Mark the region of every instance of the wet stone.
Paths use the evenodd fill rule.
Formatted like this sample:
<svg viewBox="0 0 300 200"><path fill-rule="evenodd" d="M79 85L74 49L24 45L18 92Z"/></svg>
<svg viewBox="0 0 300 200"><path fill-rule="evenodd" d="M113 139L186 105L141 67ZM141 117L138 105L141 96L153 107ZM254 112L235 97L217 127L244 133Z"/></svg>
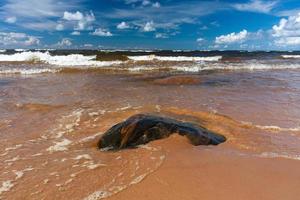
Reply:
<svg viewBox="0 0 300 200"><path fill-rule="evenodd" d="M126 120L113 126L107 131L104 134L101 138L98 143L98 148L103 149L109 149L116 150L126 148L130 148L135 147L142 144L145 144L151 141L166 138L172 134L176 133L182 136L186 136L189 140L191 144L196 145L217 145L226 141L226 138L222 135L212 132L203 127L192 123L179 121L175 119L164 117L152 115L144 114L138 114L132 116Z"/></svg>

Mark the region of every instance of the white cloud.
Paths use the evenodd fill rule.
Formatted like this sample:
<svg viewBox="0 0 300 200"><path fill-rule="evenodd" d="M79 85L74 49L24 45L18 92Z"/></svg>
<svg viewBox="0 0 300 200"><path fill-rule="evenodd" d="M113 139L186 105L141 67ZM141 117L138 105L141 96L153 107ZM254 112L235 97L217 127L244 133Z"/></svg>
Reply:
<svg viewBox="0 0 300 200"><path fill-rule="evenodd" d="M94 32L90 33L91 35L105 37L110 37L114 35L108 30L101 28L96 28Z"/></svg>
<svg viewBox="0 0 300 200"><path fill-rule="evenodd" d="M93 47L93 44L84 44L83 46L87 48L89 48Z"/></svg>
<svg viewBox="0 0 300 200"><path fill-rule="evenodd" d="M158 2L156 2L152 4L152 7L156 8L160 8L161 6L162 5Z"/></svg>
<svg viewBox="0 0 300 200"><path fill-rule="evenodd" d="M147 6L151 6L155 8L157 8L161 7L160 3L158 2L153 2L149 0L125 0L125 4L131 4L135 6L137 5L135 4L139 4L142 8Z"/></svg>
<svg viewBox="0 0 300 200"><path fill-rule="evenodd" d="M242 30L241 32L237 33L234 32L227 35L222 35L218 37L216 37L215 42L217 44L223 44L238 43L242 42L246 40L248 36L248 34L247 30Z"/></svg>
<svg viewBox="0 0 300 200"><path fill-rule="evenodd" d="M0 44L4 46L35 46L40 44L40 41L38 37L25 34L26 33L8 32L0 32Z"/></svg>
<svg viewBox="0 0 300 200"><path fill-rule="evenodd" d="M300 37L285 37L281 38L278 38L278 39L274 41L277 46L289 46L300 45Z"/></svg>
<svg viewBox="0 0 300 200"><path fill-rule="evenodd" d="M156 33L155 36L155 38L159 38L164 39L169 37L167 34L163 33Z"/></svg>
<svg viewBox="0 0 300 200"><path fill-rule="evenodd" d="M14 15L13 17L7 17L5 20L6 23L12 23L10 24L16 23L17 19Z"/></svg>
<svg viewBox="0 0 300 200"><path fill-rule="evenodd" d="M291 16L286 19L287 18L283 18L280 20L278 25L274 25L272 28L272 36L273 36L275 40L275 44L282 46L283 45L299 45L300 43L300 11L297 15Z"/></svg>
<svg viewBox="0 0 300 200"><path fill-rule="evenodd" d="M57 43L57 46L62 47L68 47L72 45L72 41L71 40L67 38L63 38L62 40Z"/></svg>
<svg viewBox="0 0 300 200"><path fill-rule="evenodd" d="M82 34L78 31L74 31L70 34L73 35L77 36Z"/></svg>
<svg viewBox="0 0 300 200"><path fill-rule="evenodd" d="M206 40L202 38L197 38L197 40L195 40L199 43L201 43Z"/></svg>
<svg viewBox="0 0 300 200"><path fill-rule="evenodd" d="M28 39L24 41L25 46L39 45L40 41L39 39L33 36L28 36Z"/></svg>
<svg viewBox="0 0 300 200"><path fill-rule="evenodd" d="M16 25L23 27L27 29L33 29L41 31L42 30L55 30L57 22L54 20L62 15L65 10L70 9L75 10L79 5L79 0L70 1L52 0L5 0L0 7L0 18L7 19L12 17L16 17ZM13 18L9 21L14 21Z"/></svg>
<svg viewBox="0 0 300 200"><path fill-rule="evenodd" d="M67 21L72 21L76 23L76 25L74 28L74 30L91 30L92 28L91 24L96 20L93 12L91 11L88 13L84 14L78 11L75 12L71 12L65 11L63 15L63 19Z"/></svg>
<svg viewBox="0 0 300 200"><path fill-rule="evenodd" d="M154 6L152 6L153 2L160 2L158 1L152 1L151 0L152 4L146 7L141 6L141 0L125 0L125 3L132 5L127 7L110 10L109 12L103 12L103 17L110 19L116 20L129 21L133 24L138 27L143 31L143 26L144 28L146 22L151 20L155 22L155 29L174 30L178 30L181 24L195 24L199 23L199 17L208 15L216 12L220 10L225 10L232 9L232 6L226 3L219 1L189 1L188 3L185 1L177 1L170 3L165 4L158 9Z"/></svg>
<svg viewBox="0 0 300 200"><path fill-rule="evenodd" d="M246 3L234 4L233 7L238 10L241 11L255 12L262 13L268 13L274 9L278 2L273 0L266 1L258 0L251 0L250 2Z"/></svg>
<svg viewBox="0 0 300 200"><path fill-rule="evenodd" d="M117 29L127 29L131 27L127 24L127 23L123 21L124 22L122 22L117 25Z"/></svg>
<svg viewBox="0 0 300 200"><path fill-rule="evenodd" d="M6 2L1 8L2 11L8 14L14 14L11 16L30 17L58 17L63 10L67 7L71 7L75 4L69 4L69 2L62 2L58 0L28 0L24 1L16 0L7 0Z"/></svg>
<svg viewBox="0 0 300 200"><path fill-rule="evenodd" d="M155 25L153 21L149 21L151 22L148 22L143 26L142 31L145 32L151 32L156 30Z"/></svg>
<svg viewBox="0 0 300 200"><path fill-rule="evenodd" d="M58 31L62 31L64 29L64 25L62 24L57 24L56 27L57 32Z"/></svg>
<svg viewBox="0 0 300 200"><path fill-rule="evenodd" d="M143 0L142 2L142 6L146 6L151 4L152 3L148 0Z"/></svg>
<svg viewBox="0 0 300 200"><path fill-rule="evenodd" d="M81 12L77 11L73 13L71 12L65 11L63 17L63 19L70 21L74 20L75 21L79 21L83 19L84 17L84 16Z"/></svg>

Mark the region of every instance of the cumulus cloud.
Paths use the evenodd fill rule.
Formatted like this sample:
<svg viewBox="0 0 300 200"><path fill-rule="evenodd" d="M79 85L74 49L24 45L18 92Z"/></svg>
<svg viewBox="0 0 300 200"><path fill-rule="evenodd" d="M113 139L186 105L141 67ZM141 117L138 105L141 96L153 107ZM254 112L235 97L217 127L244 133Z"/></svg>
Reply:
<svg viewBox="0 0 300 200"><path fill-rule="evenodd" d="M63 38L62 40L57 43L57 46L62 47L68 47L72 45L72 41L71 40L67 38Z"/></svg>
<svg viewBox="0 0 300 200"><path fill-rule="evenodd" d="M149 21L151 22L147 22L142 28L142 31L145 32L152 32L156 30L155 25L153 21Z"/></svg>
<svg viewBox="0 0 300 200"><path fill-rule="evenodd" d="M85 44L81 47L86 48L92 48L93 46L93 44L91 44L87 43L89 44Z"/></svg>
<svg viewBox="0 0 300 200"><path fill-rule="evenodd" d="M25 34L26 33L8 32L0 32L0 44L4 46L35 46L40 44L40 41L38 37Z"/></svg>
<svg viewBox="0 0 300 200"><path fill-rule="evenodd" d="M275 39L275 44L279 46L289 46L300 45L300 37L282 37L284 38L280 38L276 40Z"/></svg>
<svg viewBox="0 0 300 200"><path fill-rule="evenodd" d="M199 43L201 43L206 40L202 38L197 38L197 40L195 40Z"/></svg>
<svg viewBox="0 0 300 200"><path fill-rule="evenodd" d="M73 13L71 12L65 11L63 17L63 19L70 21L72 20L77 21L79 21L83 19L84 17L84 16L81 12L77 11Z"/></svg>
<svg viewBox="0 0 300 200"><path fill-rule="evenodd" d="M71 21L76 23L76 26L73 28L76 30L88 30L92 29L92 28L91 24L96 20L93 12L91 10L90 13L83 14L83 13L78 11L74 12L71 12L65 11L63 15L63 19L67 21Z"/></svg>
<svg viewBox="0 0 300 200"><path fill-rule="evenodd" d="M57 24L56 27L57 32L58 31L62 31L64 29L64 25L62 24Z"/></svg>
<svg viewBox="0 0 300 200"><path fill-rule="evenodd" d="M33 36L28 36L28 40L27 38L24 42L25 47L26 46L30 46L39 45L40 44L40 40L37 38Z"/></svg>
<svg viewBox="0 0 300 200"><path fill-rule="evenodd" d="M158 2L156 2L152 4L152 7L156 8L160 8L161 6L162 5Z"/></svg>
<svg viewBox="0 0 300 200"><path fill-rule="evenodd" d="M215 42L217 44L225 44L238 43L242 42L246 40L248 36L248 34L247 30L242 30L241 32L237 33L234 32L226 35L222 35L218 37L216 37Z"/></svg>
<svg viewBox="0 0 300 200"><path fill-rule="evenodd" d="M160 8L161 6L159 2L153 2L149 0L125 0L125 4L140 5L140 7L142 7L151 6L156 8Z"/></svg>
<svg viewBox="0 0 300 200"><path fill-rule="evenodd" d="M234 4L233 7L238 10L241 11L255 12L262 13L268 13L273 10L278 3L277 1L273 1L271 0L267 1L257 0L251 0L250 2L246 3L244 3Z"/></svg>
<svg viewBox="0 0 300 200"><path fill-rule="evenodd" d="M110 37L114 35L108 30L101 28L96 28L94 32L90 33L91 35L105 37Z"/></svg>
<svg viewBox="0 0 300 200"><path fill-rule="evenodd" d="M78 31L74 31L70 34L76 36L80 35L82 34Z"/></svg>
<svg viewBox="0 0 300 200"><path fill-rule="evenodd" d="M7 17L5 20L6 23L10 23L11 24L16 23L17 19L14 15L13 17Z"/></svg>
<svg viewBox="0 0 300 200"><path fill-rule="evenodd" d="M176 30L180 29L180 24L195 24L199 23L199 18L202 16L208 15L216 12L220 10L224 10L229 8L233 9L230 4L219 1L172 1L172 3L167 2L166 1L164 5L160 5L159 1L152 1L151 0L152 4L146 7L138 6L141 5L141 0L127 0L124 2L133 6L127 7L122 8L114 9L108 12L103 12L103 17L114 20L124 20L129 21L136 26L142 31L144 26L147 21L155 21L155 29L163 29L165 32L171 30Z"/></svg>
<svg viewBox="0 0 300 200"><path fill-rule="evenodd" d="M151 4L152 3L148 0L143 0L142 2L142 6L146 6Z"/></svg>
<svg viewBox="0 0 300 200"><path fill-rule="evenodd" d="M297 15L291 16L287 18L283 18L280 20L278 25L274 25L272 28L272 36L273 36L275 40L275 44L280 45L299 45L300 43L300 11Z"/></svg>
<svg viewBox="0 0 300 200"><path fill-rule="evenodd" d="M117 25L117 29L126 29L130 28L129 24L127 24L127 23L123 21L124 22L122 22Z"/></svg>
<svg viewBox="0 0 300 200"><path fill-rule="evenodd" d="M165 33L156 33L155 36L155 38L159 38L164 39L170 37Z"/></svg>

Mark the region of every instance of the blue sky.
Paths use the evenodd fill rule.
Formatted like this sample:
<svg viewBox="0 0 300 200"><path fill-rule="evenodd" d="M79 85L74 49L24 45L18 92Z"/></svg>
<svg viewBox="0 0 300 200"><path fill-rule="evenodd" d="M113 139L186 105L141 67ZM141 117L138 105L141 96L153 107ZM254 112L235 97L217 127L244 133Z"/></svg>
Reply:
<svg viewBox="0 0 300 200"><path fill-rule="evenodd" d="M232 49L257 50L300 50L300 0L294 0L218 0L214 1L178 0L74 0L70 1L64 0L1 0L0 5L0 48L107 48L130 49L191 49L208 50L217 49L221 50Z"/></svg>

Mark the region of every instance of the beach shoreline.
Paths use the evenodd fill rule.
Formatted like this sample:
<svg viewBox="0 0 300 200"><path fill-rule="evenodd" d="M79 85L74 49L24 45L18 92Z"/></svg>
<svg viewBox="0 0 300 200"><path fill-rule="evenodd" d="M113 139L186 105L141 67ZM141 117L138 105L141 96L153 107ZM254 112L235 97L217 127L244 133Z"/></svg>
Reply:
<svg viewBox="0 0 300 200"><path fill-rule="evenodd" d="M0 75L0 93L1 97L0 112L0 181L0 197L6 199L84 199L88 200L103 199L245 199L295 199L299 194L296 186L299 185L299 169L300 135L299 118L300 85L299 68L274 69L273 61L267 63L268 69L247 69L249 62L238 61L241 69L202 70L201 66L229 66L233 63L225 61L177 62L151 60L146 62L131 62L129 68L143 70L104 70L98 66L82 66L69 69L59 66L42 63L15 63L3 64L4 73ZM105 151L97 149L97 144L103 133L114 125L123 121L136 114L151 114L197 124L213 132L223 135L227 138L226 142L216 146L193 146L186 138L175 135L166 139L154 141L134 149L126 149L119 151ZM46 67L50 69L65 68L59 72L39 72ZM293 61L285 60L283 66Z"/></svg>

